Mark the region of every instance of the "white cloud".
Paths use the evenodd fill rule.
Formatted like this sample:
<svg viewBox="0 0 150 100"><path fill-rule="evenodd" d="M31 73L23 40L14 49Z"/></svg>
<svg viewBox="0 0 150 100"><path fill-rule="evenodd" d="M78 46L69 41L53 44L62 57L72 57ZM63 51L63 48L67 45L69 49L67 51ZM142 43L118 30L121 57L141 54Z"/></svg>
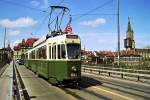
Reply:
<svg viewBox="0 0 150 100"><path fill-rule="evenodd" d="M14 31L10 30L6 33L10 36L15 36L20 34L22 33L18 30L16 30Z"/></svg>
<svg viewBox="0 0 150 100"><path fill-rule="evenodd" d="M80 25L92 27L94 28L98 26L106 23L106 20L103 18L97 18L97 19L89 21L86 21L80 22Z"/></svg>
<svg viewBox="0 0 150 100"><path fill-rule="evenodd" d="M82 46L86 46L84 47L88 50L116 50L117 44L117 34L112 32L85 32L79 33L81 32L75 32L79 34L82 42ZM122 40L121 42L121 48L123 45Z"/></svg>
<svg viewBox="0 0 150 100"><path fill-rule="evenodd" d="M0 20L0 25L4 27L13 28L15 28L26 27L35 25L37 22L37 21L31 18L27 17L22 17L20 18L19 18L15 20L6 19Z"/></svg>
<svg viewBox="0 0 150 100"><path fill-rule="evenodd" d="M39 6L40 4L41 3L36 0L32 0L34 1L31 1L31 4L35 7Z"/></svg>

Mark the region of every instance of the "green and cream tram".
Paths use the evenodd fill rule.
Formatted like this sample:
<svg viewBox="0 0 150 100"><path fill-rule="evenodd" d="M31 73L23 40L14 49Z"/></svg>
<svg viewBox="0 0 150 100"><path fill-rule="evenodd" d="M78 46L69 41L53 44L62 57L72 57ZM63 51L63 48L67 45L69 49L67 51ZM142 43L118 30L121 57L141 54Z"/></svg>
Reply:
<svg viewBox="0 0 150 100"><path fill-rule="evenodd" d="M57 36L51 37L44 37L40 39L33 44L33 48L29 50L26 54L26 58L25 63L26 67L30 69L34 72L41 76L45 77L50 83L55 84L60 83L58 82L73 81L79 81L81 77L81 43L80 39L78 35L70 34L62 34Z"/></svg>

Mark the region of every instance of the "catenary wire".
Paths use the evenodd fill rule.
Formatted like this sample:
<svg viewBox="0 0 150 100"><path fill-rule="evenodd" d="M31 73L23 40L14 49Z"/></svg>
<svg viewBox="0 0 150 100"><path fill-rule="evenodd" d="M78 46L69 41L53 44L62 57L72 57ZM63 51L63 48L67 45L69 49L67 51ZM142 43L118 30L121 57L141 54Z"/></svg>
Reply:
<svg viewBox="0 0 150 100"><path fill-rule="evenodd" d="M106 2L99 6L92 9L81 15L75 18L74 17L74 21L83 17L86 16L92 12L93 14L94 11L104 7L105 6L111 3L113 0L110 0Z"/></svg>

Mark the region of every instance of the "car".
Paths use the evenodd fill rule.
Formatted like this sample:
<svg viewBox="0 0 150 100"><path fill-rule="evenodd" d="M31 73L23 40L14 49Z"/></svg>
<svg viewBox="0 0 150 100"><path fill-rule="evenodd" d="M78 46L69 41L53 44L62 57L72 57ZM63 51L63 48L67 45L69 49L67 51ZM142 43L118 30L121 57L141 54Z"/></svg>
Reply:
<svg viewBox="0 0 150 100"><path fill-rule="evenodd" d="M17 59L16 62L20 65L24 65L24 60L22 59Z"/></svg>

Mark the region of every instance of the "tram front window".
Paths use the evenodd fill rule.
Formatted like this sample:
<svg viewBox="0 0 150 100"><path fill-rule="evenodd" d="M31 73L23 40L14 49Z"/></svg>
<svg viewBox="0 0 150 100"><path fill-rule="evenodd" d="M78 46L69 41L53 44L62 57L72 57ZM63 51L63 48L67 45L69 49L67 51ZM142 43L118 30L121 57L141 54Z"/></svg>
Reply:
<svg viewBox="0 0 150 100"><path fill-rule="evenodd" d="M79 59L80 55L80 45L78 44L67 44L67 47L68 59Z"/></svg>

